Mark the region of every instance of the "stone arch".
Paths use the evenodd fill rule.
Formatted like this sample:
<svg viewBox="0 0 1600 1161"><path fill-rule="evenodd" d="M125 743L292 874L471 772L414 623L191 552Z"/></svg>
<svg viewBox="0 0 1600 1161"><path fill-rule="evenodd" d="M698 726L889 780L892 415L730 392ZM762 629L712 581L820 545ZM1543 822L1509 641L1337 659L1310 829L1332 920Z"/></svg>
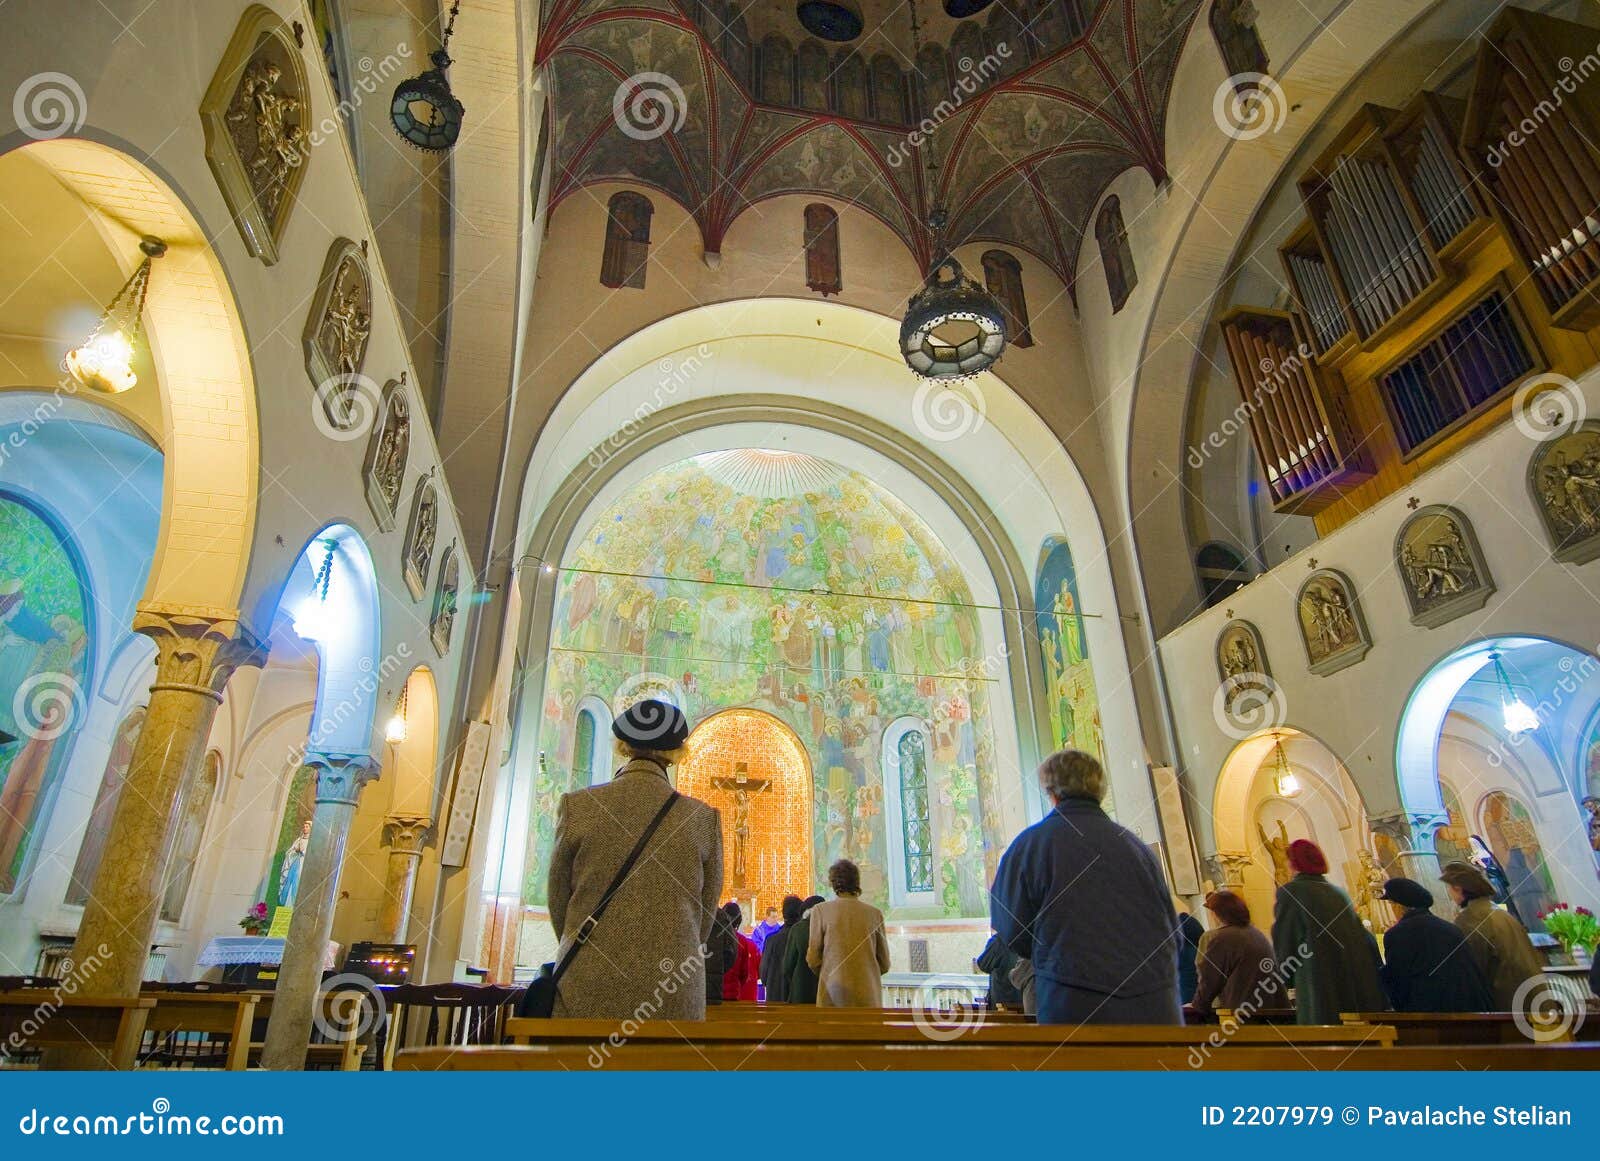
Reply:
<svg viewBox="0 0 1600 1161"><path fill-rule="evenodd" d="M82 206L125 279L138 263L137 236L126 222L135 213L138 231L162 237L169 247L154 269L145 306L145 325L160 398L148 423L163 453L165 478L158 547L141 603L224 615L239 607L250 562L258 493L259 435L253 370L240 316L221 263L190 208L160 175L114 146L73 137L28 143L13 153L45 167ZM232 422L213 421L224 413Z"/></svg>

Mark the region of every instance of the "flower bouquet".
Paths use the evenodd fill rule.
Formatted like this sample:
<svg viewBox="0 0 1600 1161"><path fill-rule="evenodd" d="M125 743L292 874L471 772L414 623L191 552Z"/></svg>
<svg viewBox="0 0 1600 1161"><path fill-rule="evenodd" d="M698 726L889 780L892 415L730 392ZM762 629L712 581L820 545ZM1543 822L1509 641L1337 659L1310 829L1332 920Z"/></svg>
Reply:
<svg viewBox="0 0 1600 1161"><path fill-rule="evenodd" d="M267 903L263 902L258 902L247 911L238 924L247 936L260 936L266 933L269 924Z"/></svg>
<svg viewBox="0 0 1600 1161"><path fill-rule="evenodd" d="M1592 956L1600 940L1600 924L1593 912L1584 907L1570 908L1567 903L1557 903L1539 916L1549 934L1557 940L1570 957L1577 948Z"/></svg>

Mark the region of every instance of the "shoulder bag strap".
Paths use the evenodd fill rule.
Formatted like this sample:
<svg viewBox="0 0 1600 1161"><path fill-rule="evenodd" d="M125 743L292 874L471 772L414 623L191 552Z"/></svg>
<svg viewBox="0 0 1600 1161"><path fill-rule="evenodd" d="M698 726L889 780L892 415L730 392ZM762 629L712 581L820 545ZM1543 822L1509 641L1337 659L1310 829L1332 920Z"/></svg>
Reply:
<svg viewBox="0 0 1600 1161"><path fill-rule="evenodd" d="M579 950L585 945L606 909L642 854L653 835L676 801L681 797L674 789L662 805L631 850L593 911L583 922L575 935L573 943L554 970L552 977L552 983L557 983L569 967Z"/></svg>

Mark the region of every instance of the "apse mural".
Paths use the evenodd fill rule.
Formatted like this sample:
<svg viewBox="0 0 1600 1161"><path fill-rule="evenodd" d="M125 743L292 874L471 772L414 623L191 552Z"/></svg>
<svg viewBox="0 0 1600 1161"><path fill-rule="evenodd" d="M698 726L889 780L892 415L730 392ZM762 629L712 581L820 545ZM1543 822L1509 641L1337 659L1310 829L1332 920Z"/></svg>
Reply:
<svg viewBox="0 0 1600 1161"><path fill-rule="evenodd" d="M1045 682L1048 693L1052 743L1059 748L1075 748L1104 759L1102 727L1092 668L1087 649L1075 570L1069 546L1062 537L1050 537L1042 546L1035 596L1036 624L1043 661Z"/></svg>
<svg viewBox="0 0 1600 1161"><path fill-rule="evenodd" d="M105 844L118 799L130 767L136 742L147 712L145 707L138 707L129 713L119 727L110 751L93 807L85 827L65 898L65 903L81 906L87 902L94 878L104 854Z"/></svg>
<svg viewBox="0 0 1600 1161"><path fill-rule="evenodd" d="M705 454L661 470L622 494L570 549L559 581L539 729L541 752L530 817L525 899L541 906L559 794L586 784L578 742L580 701L597 695L615 710L644 695L668 697L680 704L693 724L736 706L763 710L794 732L802 746L812 782L809 850L778 847L755 831L761 815L751 810L750 857L785 866L784 887L803 895L823 884L828 863L846 854L861 865L865 899L887 908L889 849L883 812L882 733L895 720L909 716L926 723L937 911L955 917L987 914L987 884L1001 851L994 748L980 629L965 580L949 553L918 517L872 481L832 463L795 453L751 449ZM778 881L751 862L748 877L775 891ZM730 769L701 772L708 778L737 779Z"/></svg>
<svg viewBox="0 0 1600 1161"><path fill-rule="evenodd" d="M1530 812L1521 801L1502 791L1495 791L1486 796L1480 808L1484 839L1507 876L1511 900L1521 921L1530 930L1544 930L1538 916L1555 902L1554 886Z"/></svg>
<svg viewBox="0 0 1600 1161"><path fill-rule="evenodd" d="M38 511L0 494L0 895L18 890L33 847L43 832L43 810L59 777L72 735L84 708L89 646L83 581L64 540Z"/></svg>

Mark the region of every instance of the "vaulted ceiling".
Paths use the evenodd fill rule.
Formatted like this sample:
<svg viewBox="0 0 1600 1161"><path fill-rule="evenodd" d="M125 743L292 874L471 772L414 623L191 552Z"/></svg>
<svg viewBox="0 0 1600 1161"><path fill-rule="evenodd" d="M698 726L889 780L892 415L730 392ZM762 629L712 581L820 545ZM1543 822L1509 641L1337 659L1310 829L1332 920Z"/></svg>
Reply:
<svg viewBox="0 0 1600 1161"><path fill-rule="evenodd" d="M877 0L858 44L833 44L807 37L793 18L793 0L756 0L743 11L720 0L546 0L539 52L552 92L551 206L590 184L619 181L653 188L677 201L695 218L707 252L718 252L728 228L745 208L785 193L818 195L855 204L894 230L924 266L931 264L933 244L926 222L932 207L948 210L948 243L989 242L1030 252L1070 285L1090 215L1108 183L1127 166L1143 166L1157 182L1163 178L1163 129L1172 73L1201 0L1000 0L960 23L923 0L924 51L912 61L904 0ZM936 122L929 145L913 141L912 123Z"/></svg>

